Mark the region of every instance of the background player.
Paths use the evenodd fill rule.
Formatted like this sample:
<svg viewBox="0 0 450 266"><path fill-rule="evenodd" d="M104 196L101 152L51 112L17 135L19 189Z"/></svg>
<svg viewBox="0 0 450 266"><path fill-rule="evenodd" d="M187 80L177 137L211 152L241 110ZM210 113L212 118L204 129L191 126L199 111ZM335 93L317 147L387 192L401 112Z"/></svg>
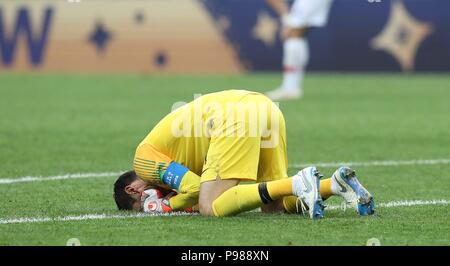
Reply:
<svg viewBox="0 0 450 266"><path fill-rule="evenodd" d="M283 58L283 80L281 85L278 89L268 92L267 95L273 100L297 99L302 97L303 93L303 80L307 63L309 59L309 50L306 37L311 28L316 27L322 27L326 24L328 15L333 0L295 0L290 10L285 0L267 0L268 4L275 10L282 20Z"/></svg>

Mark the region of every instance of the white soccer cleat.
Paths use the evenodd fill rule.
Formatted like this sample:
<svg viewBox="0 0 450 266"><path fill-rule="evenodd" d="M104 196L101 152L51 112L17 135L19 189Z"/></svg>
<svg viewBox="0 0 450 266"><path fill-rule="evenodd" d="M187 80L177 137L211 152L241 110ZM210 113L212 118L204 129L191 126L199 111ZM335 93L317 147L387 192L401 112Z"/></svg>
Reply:
<svg viewBox="0 0 450 266"><path fill-rule="evenodd" d="M267 92L266 93L267 97L274 101L285 100L291 100L300 99L303 95L302 90L299 89L291 90L280 88Z"/></svg>
<svg viewBox="0 0 450 266"><path fill-rule="evenodd" d="M332 176L332 190L339 195L343 197L348 205L349 205L361 215L363 216L368 215L372 215L374 212L375 206L373 197L360 183L357 178L356 173L353 169L343 166L336 170Z"/></svg>
<svg viewBox="0 0 450 266"><path fill-rule="evenodd" d="M324 217L324 208L322 200L319 189L320 189L320 178L322 177L316 167L312 166L313 167L308 167L300 171L294 176L292 178L293 194L299 198L300 205L303 213L307 213L305 212L308 211L311 219L319 219Z"/></svg>

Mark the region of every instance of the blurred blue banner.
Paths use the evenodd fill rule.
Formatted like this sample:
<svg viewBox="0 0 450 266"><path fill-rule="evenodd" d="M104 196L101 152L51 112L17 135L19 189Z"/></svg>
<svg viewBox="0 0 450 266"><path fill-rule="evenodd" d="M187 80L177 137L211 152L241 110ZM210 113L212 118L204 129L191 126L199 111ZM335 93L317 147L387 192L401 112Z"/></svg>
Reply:
<svg viewBox="0 0 450 266"><path fill-rule="evenodd" d="M334 0L328 23L325 28L318 28L309 33L309 40L311 55L309 66L309 70L332 71L450 71L450 0ZM281 69L282 44L279 37L280 21L264 0L205 0L200 2L206 7L216 23L233 46L246 68L253 70L274 70Z"/></svg>

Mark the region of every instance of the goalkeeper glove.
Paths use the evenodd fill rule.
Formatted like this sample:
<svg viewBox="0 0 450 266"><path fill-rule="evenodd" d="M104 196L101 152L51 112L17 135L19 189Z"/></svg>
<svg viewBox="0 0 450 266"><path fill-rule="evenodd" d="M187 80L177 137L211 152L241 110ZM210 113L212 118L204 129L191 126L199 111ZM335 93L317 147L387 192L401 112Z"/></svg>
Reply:
<svg viewBox="0 0 450 266"><path fill-rule="evenodd" d="M151 213L166 213L172 211L170 207L169 200L174 194L174 192L170 193L165 198L160 191L156 189L148 189L143 192L141 198L142 208L144 212Z"/></svg>
<svg viewBox="0 0 450 266"><path fill-rule="evenodd" d="M141 199L142 205L142 210L147 213L167 213L173 211L170 205L169 199L178 194L175 192L170 192L167 196L163 197L162 193L156 189L150 189L143 192ZM182 211L189 212L193 212L193 208L187 208Z"/></svg>

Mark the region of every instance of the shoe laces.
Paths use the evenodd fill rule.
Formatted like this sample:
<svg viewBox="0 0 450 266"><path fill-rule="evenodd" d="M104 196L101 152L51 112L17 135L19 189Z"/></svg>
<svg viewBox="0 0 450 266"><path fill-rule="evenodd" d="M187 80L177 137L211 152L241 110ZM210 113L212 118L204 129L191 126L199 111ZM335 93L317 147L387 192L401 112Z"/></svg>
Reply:
<svg viewBox="0 0 450 266"><path fill-rule="evenodd" d="M300 197L297 197L296 204L296 209L297 213L301 213L303 214L308 211L308 209L306 205ZM300 205L300 209L299 207Z"/></svg>

